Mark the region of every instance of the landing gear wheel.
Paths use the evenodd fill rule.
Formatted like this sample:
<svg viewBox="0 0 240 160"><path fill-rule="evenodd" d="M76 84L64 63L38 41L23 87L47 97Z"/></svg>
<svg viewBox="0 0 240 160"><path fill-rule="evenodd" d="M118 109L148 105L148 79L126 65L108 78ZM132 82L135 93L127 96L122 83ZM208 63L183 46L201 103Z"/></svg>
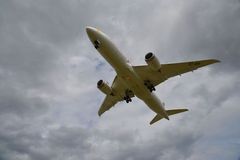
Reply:
<svg viewBox="0 0 240 160"><path fill-rule="evenodd" d="M151 92L156 90L153 84L150 84L152 83L148 80L144 82L144 84L149 90Z"/></svg>
<svg viewBox="0 0 240 160"><path fill-rule="evenodd" d="M129 97L133 97L134 95L132 91L128 89L125 91L125 95L124 99L126 102L127 103L132 102L132 99Z"/></svg>
<svg viewBox="0 0 240 160"><path fill-rule="evenodd" d="M129 96L125 96L127 97L124 97L124 99L126 102L127 103L132 102L132 100Z"/></svg>
<svg viewBox="0 0 240 160"><path fill-rule="evenodd" d="M154 86L149 86L148 88L150 92L155 91L156 90Z"/></svg>
<svg viewBox="0 0 240 160"><path fill-rule="evenodd" d="M99 48L100 42L99 40L95 40L94 42L94 46L97 50Z"/></svg>
<svg viewBox="0 0 240 160"><path fill-rule="evenodd" d="M154 86L151 87L151 92L156 90Z"/></svg>

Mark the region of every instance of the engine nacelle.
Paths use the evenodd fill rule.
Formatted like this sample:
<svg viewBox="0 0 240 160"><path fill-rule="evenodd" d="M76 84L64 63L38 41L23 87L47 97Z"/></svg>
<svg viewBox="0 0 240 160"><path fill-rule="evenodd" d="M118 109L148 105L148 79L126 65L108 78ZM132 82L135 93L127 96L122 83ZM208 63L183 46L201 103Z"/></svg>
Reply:
<svg viewBox="0 0 240 160"><path fill-rule="evenodd" d="M159 61L152 52L150 52L145 55L145 60L148 65L152 70L156 71L160 71L161 67L161 65Z"/></svg>
<svg viewBox="0 0 240 160"><path fill-rule="evenodd" d="M99 80L97 83L97 86L100 91L107 95L112 95L113 94L112 91L111 87L105 82L103 80Z"/></svg>

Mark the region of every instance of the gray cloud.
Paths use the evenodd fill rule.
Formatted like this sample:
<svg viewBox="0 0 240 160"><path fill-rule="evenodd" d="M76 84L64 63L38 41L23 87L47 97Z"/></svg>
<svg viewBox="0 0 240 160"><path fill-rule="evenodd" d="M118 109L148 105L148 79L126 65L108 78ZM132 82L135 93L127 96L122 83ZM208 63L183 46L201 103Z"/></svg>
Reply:
<svg viewBox="0 0 240 160"><path fill-rule="evenodd" d="M10 0L0 2L0 119L1 123L0 134L0 159L104 159L211 159L237 159L239 155L239 107L239 70L240 43L239 26L240 4L238 0L198 1L136 1L126 2L69 0L71 1L52 1ZM143 64L145 52L154 51L162 63L210 58L221 59L221 63L210 66L193 73L184 75L180 78L173 78L157 87L157 95L166 102L167 108L185 106L191 110L187 113L173 117L168 121L164 120L151 127L147 125L154 115L145 105L136 99L130 104L120 103L100 118L96 114L99 106L104 96L96 88L97 79L105 79L110 82L114 79L115 72L94 49L87 38L85 31L87 25L98 27L109 35L126 56L135 64Z"/></svg>

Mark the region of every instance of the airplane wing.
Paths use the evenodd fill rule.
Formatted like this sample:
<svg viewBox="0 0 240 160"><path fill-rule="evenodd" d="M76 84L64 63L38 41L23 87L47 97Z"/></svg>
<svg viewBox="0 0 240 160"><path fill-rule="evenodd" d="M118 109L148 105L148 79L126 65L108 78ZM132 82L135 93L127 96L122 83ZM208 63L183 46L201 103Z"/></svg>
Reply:
<svg viewBox="0 0 240 160"><path fill-rule="evenodd" d="M113 91L113 95L106 95L106 96L100 108L99 109L98 114L100 117L103 113L111 108L117 103L124 100L125 95L126 97L126 92L128 92L128 96L131 98L135 96L134 95L132 91L125 86L125 85L118 76L116 76L113 82L111 87Z"/></svg>
<svg viewBox="0 0 240 160"><path fill-rule="evenodd" d="M211 59L207 59L209 60L192 61L188 62L176 63L166 64L162 64L161 67L160 71L154 71L149 68L148 65L138 66L133 66L134 69L137 74L145 81L150 81L152 85L156 86L169 78L188 72L192 71L205 66L215 63L220 62L219 60Z"/></svg>
<svg viewBox="0 0 240 160"><path fill-rule="evenodd" d="M116 104L119 100L116 96L107 95L104 100L100 108L99 107L98 115L101 116L104 112L108 110Z"/></svg>

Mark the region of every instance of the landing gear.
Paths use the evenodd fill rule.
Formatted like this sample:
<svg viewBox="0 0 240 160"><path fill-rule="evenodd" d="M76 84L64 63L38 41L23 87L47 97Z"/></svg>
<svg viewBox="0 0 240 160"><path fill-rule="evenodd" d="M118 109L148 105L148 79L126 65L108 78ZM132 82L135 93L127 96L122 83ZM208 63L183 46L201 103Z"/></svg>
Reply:
<svg viewBox="0 0 240 160"><path fill-rule="evenodd" d="M149 90L151 92L156 90L153 84L148 80L147 79L144 83L144 84Z"/></svg>
<svg viewBox="0 0 240 160"><path fill-rule="evenodd" d="M150 92L155 91L156 91L155 87L153 86L147 89L151 90L150 91Z"/></svg>
<svg viewBox="0 0 240 160"><path fill-rule="evenodd" d="M133 92L130 90L126 90L125 93L126 97L125 95L124 99L126 102L127 103L132 102L132 98L131 100L130 95L131 97L134 96Z"/></svg>
<svg viewBox="0 0 240 160"><path fill-rule="evenodd" d="M125 96L124 99L126 102L127 103L132 102L132 100L129 96Z"/></svg>
<svg viewBox="0 0 240 160"><path fill-rule="evenodd" d="M100 42L99 40L95 40L94 42L94 46L97 50L99 48Z"/></svg>

